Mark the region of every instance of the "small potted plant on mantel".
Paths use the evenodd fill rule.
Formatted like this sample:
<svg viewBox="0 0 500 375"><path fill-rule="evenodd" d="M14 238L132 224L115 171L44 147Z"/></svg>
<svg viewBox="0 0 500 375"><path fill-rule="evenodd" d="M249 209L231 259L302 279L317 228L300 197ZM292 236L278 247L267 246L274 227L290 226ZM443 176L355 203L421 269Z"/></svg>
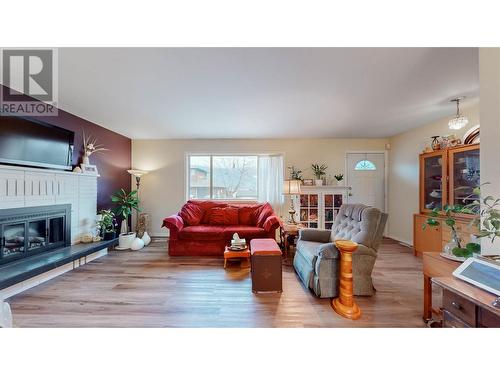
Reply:
<svg viewBox="0 0 500 375"><path fill-rule="evenodd" d="M288 168L290 171L290 179L293 180L298 180L303 181L302 172L303 174L302 170L299 169L294 166L289 166Z"/></svg>
<svg viewBox="0 0 500 375"><path fill-rule="evenodd" d="M338 174L334 175L334 177L337 182L338 187L339 186L343 186L343 182L342 182L344 178L344 175L342 174Z"/></svg>
<svg viewBox="0 0 500 375"><path fill-rule="evenodd" d="M131 214L133 210L140 211L139 206L139 200L137 194L137 190L134 190L129 193L127 193L124 189L120 189L111 196L111 201L117 205L113 210L116 215L121 217L122 219L121 229L119 237L119 249L126 249L130 248L132 243L136 237L136 232L128 232L128 219Z"/></svg>
<svg viewBox="0 0 500 375"><path fill-rule="evenodd" d="M322 186L323 184L323 177L326 175L327 165L323 164L321 165L317 164L313 164L312 163L311 168L315 177L316 177L315 184L317 186Z"/></svg>

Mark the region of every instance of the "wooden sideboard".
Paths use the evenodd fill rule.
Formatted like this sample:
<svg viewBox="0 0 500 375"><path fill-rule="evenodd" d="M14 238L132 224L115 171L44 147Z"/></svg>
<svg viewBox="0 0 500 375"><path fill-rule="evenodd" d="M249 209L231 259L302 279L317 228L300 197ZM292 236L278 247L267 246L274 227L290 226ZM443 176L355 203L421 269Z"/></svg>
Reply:
<svg viewBox="0 0 500 375"><path fill-rule="evenodd" d="M500 328L500 308L494 307L493 304L497 297L475 286L453 277L437 277L432 280L433 284L440 286L443 290L443 327L450 328L467 328L471 327Z"/></svg>
<svg viewBox="0 0 500 375"><path fill-rule="evenodd" d="M444 219L439 217L434 219L439 221L441 225L435 226L427 226L423 228L428 216L424 214L414 214L414 256L421 256L425 252L442 252L443 248L451 239L451 229L444 223ZM477 232L476 228L470 225L471 218L464 218L456 217L456 224L457 232L461 241L464 245L471 241L471 235Z"/></svg>

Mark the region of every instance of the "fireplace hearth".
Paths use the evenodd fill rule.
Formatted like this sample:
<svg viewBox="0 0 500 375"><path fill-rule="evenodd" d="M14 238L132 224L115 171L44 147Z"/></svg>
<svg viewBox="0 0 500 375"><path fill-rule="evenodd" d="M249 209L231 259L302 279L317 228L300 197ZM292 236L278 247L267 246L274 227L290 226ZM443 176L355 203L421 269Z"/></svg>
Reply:
<svg viewBox="0 0 500 375"><path fill-rule="evenodd" d="M4 209L0 210L0 264L3 264L34 255L64 247L70 245L71 237L71 205L66 204L64 205L58 205Z"/></svg>

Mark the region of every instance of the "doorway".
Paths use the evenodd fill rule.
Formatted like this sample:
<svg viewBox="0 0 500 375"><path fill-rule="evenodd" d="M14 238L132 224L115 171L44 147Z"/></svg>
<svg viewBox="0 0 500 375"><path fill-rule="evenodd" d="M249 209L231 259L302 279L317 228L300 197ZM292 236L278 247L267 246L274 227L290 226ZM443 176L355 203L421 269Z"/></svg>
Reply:
<svg viewBox="0 0 500 375"><path fill-rule="evenodd" d="M382 212L386 212L386 151L381 151L377 152L346 152L346 179L347 185L351 188L348 194L348 203L360 203L380 209Z"/></svg>

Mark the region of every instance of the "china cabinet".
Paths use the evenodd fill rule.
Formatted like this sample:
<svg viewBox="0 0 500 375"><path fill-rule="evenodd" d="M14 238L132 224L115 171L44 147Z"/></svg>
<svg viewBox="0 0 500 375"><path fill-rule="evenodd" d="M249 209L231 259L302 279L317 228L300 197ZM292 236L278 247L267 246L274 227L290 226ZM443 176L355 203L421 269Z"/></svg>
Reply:
<svg viewBox="0 0 500 375"><path fill-rule="evenodd" d="M474 188L480 185L480 144L467 145L426 153L420 155L420 212L414 215L414 255L420 255L424 252L441 252L443 248L451 239L450 227L446 226L442 217L437 218L441 225L435 227L424 227L429 212L436 208L442 210L445 205L466 205L479 197L473 194ZM461 214L456 216L456 228L461 241L466 243L471 241L471 237L475 232L475 228L469 225L473 215Z"/></svg>

